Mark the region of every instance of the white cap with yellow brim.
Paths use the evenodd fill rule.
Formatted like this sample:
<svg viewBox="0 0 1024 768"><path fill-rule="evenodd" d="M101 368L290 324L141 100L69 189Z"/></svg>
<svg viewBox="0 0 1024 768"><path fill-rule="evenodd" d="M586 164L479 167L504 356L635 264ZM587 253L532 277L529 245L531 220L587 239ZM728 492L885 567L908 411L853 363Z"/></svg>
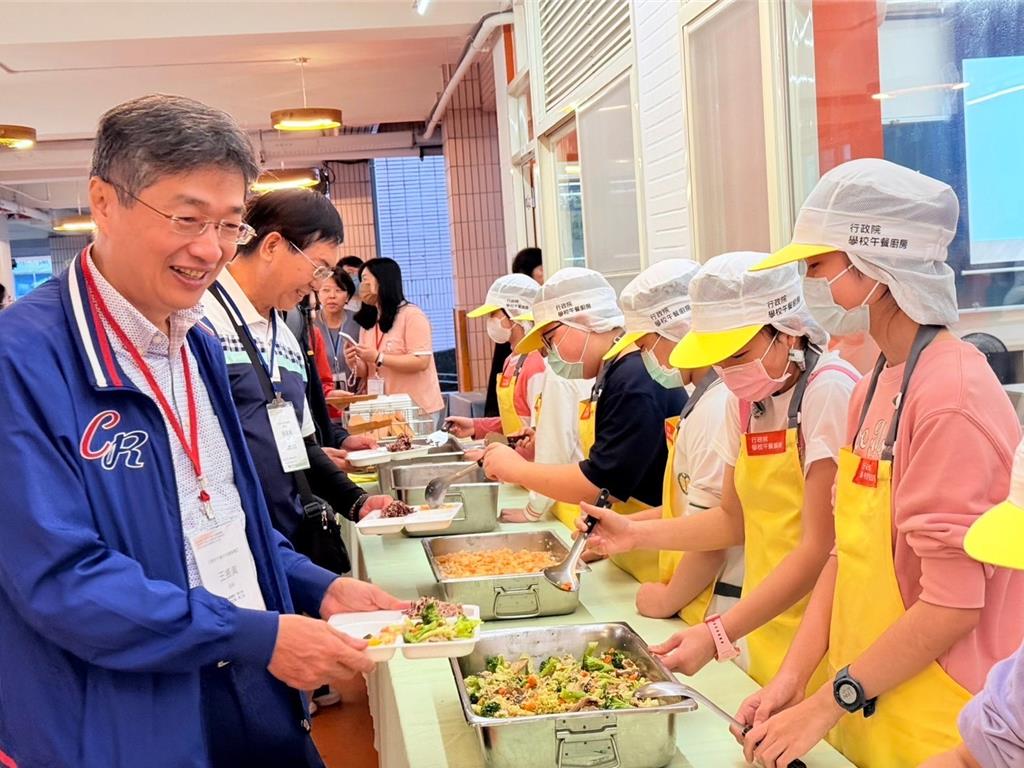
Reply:
<svg viewBox="0 0 1024 768"><path fill-rule="evenodd" d="M569 267L557 272L542 285L531 310L535 327L516 345L515 352L523 354L540 349L543 345L542 336L551 325L558 323L588 332L603 333L623 326L624 318L616 300L614 289L600 273L585 268Z"/></svg>
<svg viewBox="0 0 1024 768"><path fill-rule="evenodd" d="M964 547L968 555L979 561L997 566L1024 570L1024 440L1017 449L1013 465L1008 499L987 511L972 524L964 538Z"/></svg>
<svg viewBox="0 0 1024 768"><path fill-rule="evenodd" d="M686 259L668 259L651 265L624 287L619 297L619 303L624 315L626 332L604 356L605 360L613 359L642 337L650 333L656 333L676 343L690 330L690 308L689 285L691 280L701 267L697 262Z"/></svg>
<svg viewBox="0 0 1024 768"><path fill-rule="evenodd" d="M520 274L508 274L500 277L494 281L488 290L484 303L466 314L468 318L477 318L487 316L498 310L504 310L512 321L520 322L518 318L529 311L540 289L540 285L528 276Z"/></svg>
<svg viewBox="0 0 1024 768"><path fill-rule="evenodd" d="M845 252L856 270L886 286L902 311L920 324L950 325L959 318L953 271L947 264L948 247L957 229L959 202L950 185L886 160L866 158L843 163L823 175L800 209L794 227L792 242L755 265L753 270L765 270L835 251Z"/></svg>
<svg viewBox="0 0 1024 768"><path fill-rule="evenodd" d="M829 337L807 310L803 297L801 275L794 264L774 270L754 272L749 269L765 258L765 253L749 252L733 252L714 257L704 264L690 282L691 329L674 348L669 363L679 369L697 369L717 364L738 352L766 325L796 336L807 336L813 344L824 347Z"/></svg>

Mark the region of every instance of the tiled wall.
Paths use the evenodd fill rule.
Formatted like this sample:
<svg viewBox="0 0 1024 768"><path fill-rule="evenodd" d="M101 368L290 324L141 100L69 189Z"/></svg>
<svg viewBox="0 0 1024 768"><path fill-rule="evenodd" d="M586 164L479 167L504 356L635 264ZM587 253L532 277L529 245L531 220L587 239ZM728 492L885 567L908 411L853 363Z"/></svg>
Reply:
<svg viewBox="0 0 1024 768"><path fill-rule="evenodd" d="M485 78L493 78L493 71L482 72L479 65L473 65L457 89L444 117L444 148L448 183L456 309L470 310L483 302L488 288L494 279L508 271L508 258L505 247L498 147L498 131L492 96L482 84ZM487 337L483 321L470 319L467 323L470 364L474 389L485 389L494 346ZM464 387L469 383L465 371L460 370L460 386Z"/></svg>
<svg viewBox="0 0 1024 768"><path fill-rule="evenodd" d="M374 220L374 205L369 161L355 163L333 162L326 163L334 181L330 185L331 198L341 214L344 226L345 239L342 249L343 255L355 255L365 260L374 258L378 256Z"/></svg>

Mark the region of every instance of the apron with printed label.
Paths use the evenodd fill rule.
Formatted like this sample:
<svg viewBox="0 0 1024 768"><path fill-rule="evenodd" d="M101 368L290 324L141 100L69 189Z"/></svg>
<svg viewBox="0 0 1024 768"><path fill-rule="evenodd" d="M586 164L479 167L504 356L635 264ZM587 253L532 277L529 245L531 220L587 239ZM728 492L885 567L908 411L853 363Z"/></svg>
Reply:
<svg viewBox="0 0 1024 768"><path fill-rule="evenodd" d="M836 482L836 543L838 567L829 642L828 669L831 675L854 661L906 612L893 561L892 498L893 449L907 388L921 352L941 329L922 325L913 345L881 458L861 458L849 445L841 451ZM955 747L960 741L956 717L972 696L934 661L919 674L878 698L875 714L866 719L861 713L844 716L829 734L829 741L859 768L913 768L930 757ZM885 360L879 359L865 402L856 434L861 430Z"/></svg>
<svg viewBox="0 0 1024 768"><path fill-rule="evenodd" d="M506 374L504 370L497 376L497 385L496 390L499 413L503 434L507 436L521 431L525 426L520 416L515 409L514 396L519 377L526 360L526 355L521 355L515 365L511 374Z"/></svg>

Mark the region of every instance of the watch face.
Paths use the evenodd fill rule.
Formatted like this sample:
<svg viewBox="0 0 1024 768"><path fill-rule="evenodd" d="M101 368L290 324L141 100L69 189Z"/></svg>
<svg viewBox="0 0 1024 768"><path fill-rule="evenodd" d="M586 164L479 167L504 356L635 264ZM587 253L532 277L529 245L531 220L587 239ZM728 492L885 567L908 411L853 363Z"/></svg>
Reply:
<svg viewBox="0 0 1024 768"><path fill-rule="evenodd" d="M855 686L847 683L839 685L838 694L839 698L843 704L851 706L857 703L858 695Z"/></svg>

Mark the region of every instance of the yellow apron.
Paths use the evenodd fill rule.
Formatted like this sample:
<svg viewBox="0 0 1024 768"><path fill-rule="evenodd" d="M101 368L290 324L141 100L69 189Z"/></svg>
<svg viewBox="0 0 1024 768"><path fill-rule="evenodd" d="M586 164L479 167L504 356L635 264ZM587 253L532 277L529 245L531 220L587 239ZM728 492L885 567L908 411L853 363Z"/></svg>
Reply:
<svg viewBox="0 0 1024 768"><path fill-rule="evenodd" d="M664 476L662 499L662 519L668 520L683 516L686 512L688 489L688 480L675 476L676 447L681 425L685 425L685 420L710 386L719 379L713 371L708 373L696 388L686 404L680 417L675 417L665 420L665 432L668 449L668 455ZM716 582L711 582L703 592L680 611L679 616L691 626L703 622L715 593ZM661 550L659 554L659 576L662 583L668 584L686 553L673 550Z"/></svg>
<svg viewBox="0 0 1024 768"><path fill-rule="evenodd" d="M521 431L525 425L516 410L514 400L515 390L521 370L526 360L527 355L520 355L512 373L507 376L504 370L497 376L497 385L496 389L497 401L503 434L507 436Z"/></svg>
<svg viewBox="0 0 1024 768"><path fill-rule="evenodd" d="M659 581L659 554L657 550L635 550L630 552L612 556L611 561L642 583ZM579 406L579 439L584 458L588 457L596 439L596 410L602 383L600 379L596 384L590 398L581 402ZM552 509L553 515L571 530L575 530L575 521L581 514L580 506L556 501ZM612 507L617 513L629 515L650 508L633 498L624 502L615 502Z"/></svg>
<svg viewBox="0 0 1024 768"><path fill-rule="evenodd" d="M798 426L803 394L819 355L809 348L806 353L806 367L795 386L789 409L789 427L776 432L753 433L749 431L749 412L746 418L741 411L741 423L746 425L734 474L735 488L742 506L745 532L743 595L749 595L796 548L802 537L802 510L804 499L804 476L799 445ZM774 678L795 636L809 599L807 595L790 608L747 635L750 660L748 674L762 686ZM824 663L811 681L816 689L824 679Z"/></svg>
<svg viewBox="0 0 1024 768"><path fill-rule="evenodd" d="M837 480L836 533L838 568L828 654L829 671L832 676L859 657L869 646L906 612L894 569L892 543L892 452L904 397L899 398L881 459L862 459L848 447L841 451ZM934 661L917 676L879 697L875 713L867 719L860 713L844 716L829 735L829 741L859 768L911 768L937 754L951 749L961 741L956 725L959 712L972 696ZM901 390L904 394L921 350L934 338L934 328L922 327L908 360ZM860 417L863 425L882 364L880 360Z"/></svg>

